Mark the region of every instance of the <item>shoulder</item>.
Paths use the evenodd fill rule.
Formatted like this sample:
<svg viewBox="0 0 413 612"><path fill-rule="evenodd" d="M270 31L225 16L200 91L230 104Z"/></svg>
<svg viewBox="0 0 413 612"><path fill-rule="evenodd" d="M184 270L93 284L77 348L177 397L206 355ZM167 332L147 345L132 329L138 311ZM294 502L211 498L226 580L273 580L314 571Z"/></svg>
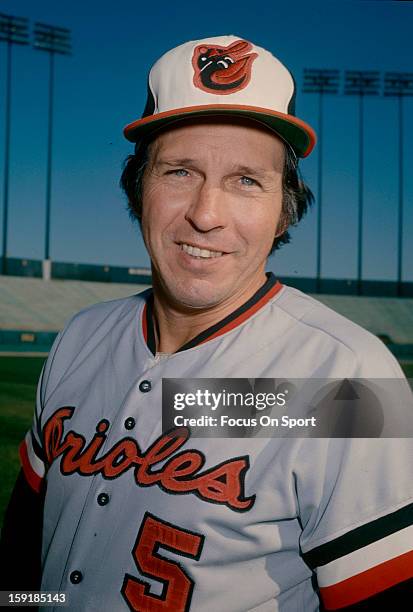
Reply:
<svg viewBox="0 0 413 612"><path fill-rule="evenodd" d="M379 339L367 330L315 299L292 287L284 286L278 297L273 301L273 306L290 325L293 332L300 335L303 344L309 342L324 348L329 347L333 354L335 350L348 353L357 365L357 376L388 377L404 377L396 359Z"/></svg>
<svg viewBox="0 0 413 612"><path fill-rule="evenodd" d="M83 309L71 317L57 337L48 356L44 372L44 386L50 382L52 373L58 377L75 363L80 362L93 355L102 359L104 355L108 353L110 347L117 343L123 338L129 338L129 342L133 342L136 335L133 330L138 332L142 311L151 290L146 290L141 293L124 298L98 303Z"/></svg>
<svg viewBox="0 0 413 612"><path fill-rule="evenodd" d="M136 314L137 310L143 307L151 290L149 289L139 293L123 298L98 303L87 307L78 312L69 319L64 328L62 335L72 332L75 328L82 328L86 327L91 333L101 328L106 321L112 326L116 321L124 319Z"/></svg>
<svg viewBox="0 0 413 612"><path fill-rule="evenodd" d="M95 304L87 307L78 312L69 319L60 333L55 342L54 349L61 344L65 345L66 349L75 348L75 345L80 344L84 346L88 343L96 344L106 337L120 331L125 328L136 322L138 317L144 306L150 290L146 290L141 293L123 298Z"/></svg>

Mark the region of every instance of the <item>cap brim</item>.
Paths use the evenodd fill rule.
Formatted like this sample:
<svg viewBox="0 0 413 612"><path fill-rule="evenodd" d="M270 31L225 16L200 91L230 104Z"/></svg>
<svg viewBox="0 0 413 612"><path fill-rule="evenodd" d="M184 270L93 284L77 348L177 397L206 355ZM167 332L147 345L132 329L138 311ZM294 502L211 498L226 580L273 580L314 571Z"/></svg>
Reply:
<svg viewBox="0 0 413 612"><path fill-rule="evenodd" d="M298 157L305 157L309 155L316 143L316 135L313 129L303 121L294 116L263 108L251 106L218 104L187 107L164 112L142 118L127 125L124 129L124 135L130 142L136 142L154 131L186 118L211 115L231 115L249 118L264 125L276 133L291 146Z"/></svg>

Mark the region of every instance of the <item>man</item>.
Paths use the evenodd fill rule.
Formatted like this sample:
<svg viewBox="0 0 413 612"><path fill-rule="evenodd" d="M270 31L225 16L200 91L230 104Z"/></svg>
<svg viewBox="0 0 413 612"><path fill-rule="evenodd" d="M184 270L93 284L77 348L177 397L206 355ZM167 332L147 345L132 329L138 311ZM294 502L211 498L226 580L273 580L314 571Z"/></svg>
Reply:
<svg viewBox="0 0 413 612"><path fill-rule="evenodd" d="M40 379L34 424L21 448L23 472L11 503L4 535L10 559L10 583L18 589L15 566L32 528L21 524L19 536L12 532L13 515L22 511L19 495L38 508L44 503L41 590L66 592L69 610L272 611L354 610L379 610L399 602L398 610L407 609L412 586L413 450L410 439L386 439L283 437L191 438L189 429L162 430L161 405L162 379L384 378L404 380L399 366L378 339L300 292L284 286L264 271L269 253L288 239L287 227L301 218L312 196L297 175L296 159L310 153L315 141L313 130L293 115L294 82L286 68L267 51L235 36L223 36L184 44L164 55L150 71L148 101L143 117L125 128L126 137L137 144L135 154L128 159L122 178L132 215L138 219L152 263L153 291L87 308L73 318L56 341Z"/></svg>

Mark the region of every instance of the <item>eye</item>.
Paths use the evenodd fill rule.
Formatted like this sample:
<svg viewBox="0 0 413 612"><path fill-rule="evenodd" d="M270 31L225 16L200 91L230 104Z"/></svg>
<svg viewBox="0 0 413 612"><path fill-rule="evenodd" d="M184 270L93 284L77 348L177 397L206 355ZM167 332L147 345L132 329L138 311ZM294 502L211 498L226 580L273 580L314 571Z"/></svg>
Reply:
<svg viewBox="0 0 413 612"><path fill-rule="evenodd" d="M178 168L167 172L167 174L168 174L180 177L184 177L189 175L189 172L186 170L182 168Z"/></svg>
<svg viewBox="0 0 413 612"><path fill-rule="evenodd" d="M250 177L246 176L242 176L240 180L241 180L242 184L246 186L251 186L258 185L258 182Z"/></svg>

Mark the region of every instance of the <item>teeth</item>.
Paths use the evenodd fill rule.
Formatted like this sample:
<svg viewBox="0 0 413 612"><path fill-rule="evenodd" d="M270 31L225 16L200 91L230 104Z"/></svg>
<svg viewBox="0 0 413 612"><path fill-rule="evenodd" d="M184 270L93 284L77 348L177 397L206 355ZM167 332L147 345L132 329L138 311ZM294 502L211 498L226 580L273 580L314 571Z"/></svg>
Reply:
<svg viewBox="0 0 413 612"><path fill-rule="evenodd" d="M188 245L183 243L182 246L183 251L194 257L201 258L214 258L222 256L224 252L212 251L206 249L202 249Z"/></svg>

